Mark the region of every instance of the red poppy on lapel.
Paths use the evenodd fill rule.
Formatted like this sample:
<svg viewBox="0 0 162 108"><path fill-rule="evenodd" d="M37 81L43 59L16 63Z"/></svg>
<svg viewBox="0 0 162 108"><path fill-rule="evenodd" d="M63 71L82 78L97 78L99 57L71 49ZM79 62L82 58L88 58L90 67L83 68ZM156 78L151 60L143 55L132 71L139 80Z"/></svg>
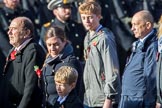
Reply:
<svg viewBox="0 0 162 108"><path fill-rule="evenodd" d="M36 65L35 67L34 65L34 70L39 78L40 78L42 73L41 69L38 68L40 67Z"/></svg>
<svg viewBox="0 0 162 108"><path fill-rule="evenodd" d="M106 80L105 79L105 76L103 72L102 71L101 76L102 81Z"/></svg>
<svg viewBox="0 0 162 108"><path fill-rule="evenodd" d="M96 46L97 44L97 42L95 40L92 44L94 45L92 46Z"/></svg>
<svg viewBox="0 0 162 108"><path fill-rule="evenodd" d="M16 58L16 54L17 52L15 50L11 52L10 57L11 60L15 60Z"/></svg>
<svg viewBox="0 0 162 108"><path fill-rule="evenodd" d="M91 41L93 42L91 42L93 46L97 46L98 42L98 36L97 36Z"/></svg>

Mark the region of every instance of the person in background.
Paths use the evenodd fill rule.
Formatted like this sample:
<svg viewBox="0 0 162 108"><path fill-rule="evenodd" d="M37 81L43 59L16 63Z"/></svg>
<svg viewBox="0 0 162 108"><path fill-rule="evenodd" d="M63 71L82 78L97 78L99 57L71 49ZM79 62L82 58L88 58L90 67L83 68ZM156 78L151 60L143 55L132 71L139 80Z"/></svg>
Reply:
<svg viewBox="0 0 162 108"><path fill-rule="evenodd" d="M62 66L70 66L76 69L77 70L79 75L75 90L81 99L82 96L83 98L82 87L82 76L83 70L80 63L76 58L73 53L73 49L71 45L67 39L66 38L65 33L60 27L54 26L48 29L45 36L45 41L47 48L48 52L46 58L42 71L43 71L42 77L42 81L43 97L43 108L49 108L54 106L54 102L56 99L58 95L56 90L56 86L54 82L54 78L53 78L57 70Z"/></svg>
<svg viewBox="0 0 162 108"><path fill-rule="evenodd" d="M50 0L22 0L20 1L23 9L27 10L31 13L34 18L34 21L33 19L35 26L36 32L38 36L38 38L40 37L40 33L42 25L48 21L53 18L53 14L51 10L50 12L47 7L48 1Z"/></svg>
<svg viewBox="0 0 162 108"><path fill-rule="evenodd" d="M67 66L62 66L62 67L58 69L54 77L55 82L56 86L56 89L59 96L58 95L57 100L54 104L54 107L52 108L61 108L59 107L68 108L84 108L83 105L83 104L75 92L74 89L76 85L78 76L78 72L74 68Z"/></svg>
<svg viewBox="0 0 162 108"><path fill-rule="evenodd" d="M135 13L141 10L147 10L153 15L154 19L154 23L157 24L159 19L160 19L160 17L162 13L162 7L161 9L162 5L162 0L150 0L152 1L148 0L119 0L121 1L124 8L124 12L127 16L131 18Z"/></svg>
<svg viewBox="0 0 162 108"><path fill-rule="evenodd" d="M153 14L155 21L155 22L159 23L158 22L161 17L162 11L162 0L154 0L152 2L154 1L154 7ZM150 1L149 0L149 2L150 2Z"/></svg>
<svg viewBox="0 0 162 108"><path fill-rule="evenodd" d="M117 108L118 101L120 94L120 85L119 66L118 59L116 49L116 44L115 42L113 33L108 29L102 26L99 22L101 18L101 9L100 5L96 2L85 2L79 6L79 12L81 16L82 22L84 26L88 31L84 41L84 55L86 60L85 65L83 79L85 88L84 101L85 108L110 108L112 107Z"/></svg>
<svg viewBox="0 0 162 108"><path fill-rule="evenodd" d="M73 47L74 51L74 53L77 59L83 62L84 61L83 56L83 43L85 34L85 30L82 24L80 24L76 22L71 19L70 19L72 14L71 5L73 1L74 0L51 0L48 4L48 9L53 11L53 16L54 14L55 18L51 20L51 21L44 24L41 31L41 38L40 43L45 50L46 50L46 45L44 39L44 35L49 27L54 26L58 26L64 30L67 38L71 43Z"/></svg>
<svg viewBox="0 0 162 108"><path fill-rule="evenodd" d="M138 12L133 15L131 23L132 23L132 27L131 29L135 36L138 40L133 43L133 46L132 53L129 58L125 67L125 70L122 79L122 87L121 100L119 106L119 108L155 108L156 102L156 63L157 43L157 38L156 31L153 27L154 23L153 17L150 12L146 10L143 10Z"/></svg>
<svg viewBox="0 0 162 108"><path fill-rule="evenodd" d="M162 54L161 56L162 52L162 14L159 20L158 36L158 46L157 61L157 99L156 108L161 108L162 106L162 98L161 94L162 90L162 66L161 61L162 63L161 59L162 61Z"/></svg>
<svg viewBox="0 0 162 108"><path fill-rule="evenodd" d="M4 105L0 106L2 108L40 108L41 106L41 91L38 86L37 79L38 81L38 76L34 70L34 66L38 66L40 69L42 66L45 58L45 54L42 48L36 43L34 41L33 37L34 27L32 22L29 18L25 17L15 17L11 22L9 26L8 35L10 44L14 46L13 47L10 51L8 57L7 55L6 63L2 76L0 87L0 93L3 98L4 99L0 102Z"/></svg>

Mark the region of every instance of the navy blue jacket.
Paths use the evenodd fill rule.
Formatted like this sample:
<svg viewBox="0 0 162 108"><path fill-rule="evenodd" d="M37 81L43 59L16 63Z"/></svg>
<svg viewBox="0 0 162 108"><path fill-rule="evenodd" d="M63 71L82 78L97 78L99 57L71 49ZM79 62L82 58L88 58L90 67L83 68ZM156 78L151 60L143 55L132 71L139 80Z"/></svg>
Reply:
<svg viewBox="0 0 162 108"><path fill-rule="evenodd" d="M118 108L144 108L146 107L151 108L151 106L154 106L156 102L156 70L155 72L156 66L156 60L157 44L157 40L156 33L154 32L151 34L144 40L143 45L138 48L135 48L131 55L127 64L126 65L125 70L123 75L122 84L122 93L120 107Z"/></svg>
<svg viewBox="0 0 162 108"><path fill-rule="evenodd" d="M54 79L54 75L57 70L62 66L71 66L75 68L78 72L79 76L78 81L76 87L76 88L78 95L83 95L81 94L80 93L80 88L82 81L82 71L83 73L80 63L75 57L74 55L73 57L73 49L71 45L70 44L66 44L66 45L63 50L56 58L53 58L50 56L49 55L45 61L45 66L43 68L43 76L41 77L43 77L42 81L43 80L42 86L43 92L43 103L44 107L47 107L48 108L54 105L54 103L52 101L56 98L57 98L58 95L55 87Z"/></svg>
<svg viewBox="0 0 162 108"><path fill-rule="evenodd" d="M58 97L55 101L54 99L54 107L52 108L61 108L63 105L63 108L84 108L83 105L83 104L79 98L74 90L72 90L67 97L65 101L61 104L57 101Z"/></svg>

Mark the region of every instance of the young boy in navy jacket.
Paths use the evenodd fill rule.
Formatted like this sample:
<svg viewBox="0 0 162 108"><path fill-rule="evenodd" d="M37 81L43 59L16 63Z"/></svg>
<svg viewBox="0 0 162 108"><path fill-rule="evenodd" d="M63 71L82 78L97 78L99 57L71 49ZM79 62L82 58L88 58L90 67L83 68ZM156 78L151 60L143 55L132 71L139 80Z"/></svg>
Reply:
<svg viewBox="0 0 162 108"><path fill-rule="evenodd" d="M55 82L56 86L56 89L59 96L58 97L56 101L55 100L54 108L84 108L83 105L83 104L79 98L76 94L75 90L73 89L75 88L78 77L78 72L73 68L69 66L62 66L56 73L54 77Z"/></svg>

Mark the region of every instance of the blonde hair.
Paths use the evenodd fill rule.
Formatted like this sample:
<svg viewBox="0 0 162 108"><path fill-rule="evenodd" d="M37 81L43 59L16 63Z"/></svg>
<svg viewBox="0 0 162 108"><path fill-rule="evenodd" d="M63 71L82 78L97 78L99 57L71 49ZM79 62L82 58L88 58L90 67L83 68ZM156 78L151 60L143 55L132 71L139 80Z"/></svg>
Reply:
<svg viewBox="0 0 162 108"><path fill-rule="evenodd" d="M89 1L85 2L79 6L79 13L82 14L92 14L101 15L101 9L100 5L96 2L92 1L88 2Z"/></svg>
<svg viewBox="0 0 162 108"><path fill-rule="evenodd" d="M76 83L78 78L78 74L77 70L69 66L63 66L57 70L55 74L54 79L55 81L61 83L65 83L69 84Z"/></svg>
<svg viewBox="0 0 162 108"><path fill-rule="evenodd" d="M159 26L158 31L158 37L159 39L162 35L162 14L158 22Z"/></svg>

